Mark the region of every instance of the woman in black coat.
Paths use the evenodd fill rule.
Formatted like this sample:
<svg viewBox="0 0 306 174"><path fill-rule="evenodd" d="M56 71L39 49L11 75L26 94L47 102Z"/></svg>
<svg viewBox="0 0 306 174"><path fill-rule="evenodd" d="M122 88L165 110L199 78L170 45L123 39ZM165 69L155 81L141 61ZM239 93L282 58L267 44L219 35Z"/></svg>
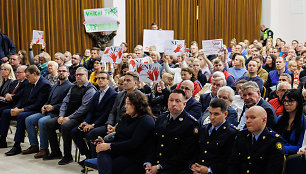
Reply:
<svg viewBox="0 0 306 174"><path fill-rule="evenodd" d="M154 87L153 92L147 95L149 102L149 104L152 110L152 112L155 116L159 115L164 112L168 110L167 104L170 93L170 91L165 82L166 81L161 80L160 82L155 84Z"/></svg>
<svg viewBox="0 0 306 174"><path fill-rule="evenodd" d="M150 138L153 134L154 129L155 125L154 117L148 104L147 97L142 93L138 91L134 91L127 94L125 107L126 109L126 115L122 117L115 129L116 134L114 140L110 143L105 143L101 137L97 139L103 142L97 144L96 150L98 154L98 167L99 173L108 174L114 174L145 173L143 166L147 153L151 153L147 148L151 142Z"/></svg>

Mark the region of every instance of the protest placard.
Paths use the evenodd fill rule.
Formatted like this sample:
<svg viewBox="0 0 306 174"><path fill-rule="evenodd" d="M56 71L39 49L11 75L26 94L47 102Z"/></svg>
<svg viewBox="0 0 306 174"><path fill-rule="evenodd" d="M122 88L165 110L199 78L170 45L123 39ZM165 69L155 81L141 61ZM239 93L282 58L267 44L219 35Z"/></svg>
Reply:
<svg viewBox="0 0 306 174"><path fill-rule="evenodd" d="M136 63L137 71L137 72L139 75L139 81L142 82L159 82L160 80L160 75L159 66L161 66L157 63Z"/></svg>
<svg viewBox="0 0 306 174"><path fill-rule="evenodd" d="M144 51L147 52L149 51L149 47L152 46L156 46L156 51L160 52L164 52L165 44L167 43L164 41L173 40L174 40L174 31L172 30L146 30L145 28L143 35L143 43Z"/></svg>
<svg viewBox="0 0 306 174"><path fill-rule="evenodd" d="M43 44L44 42L44 31L34 30L33 29L32 43L35 44Z"/></svg>
<svg viewBox="0 0 306 174"><path fill-rule="evenodd" d="M118 19L118 14L117 7L113 8L109 8L89 9L85 9L84 12L85 22L85 26L86 32L92 32L109 31L113 31L118 30L119 24L117 23Z"/></svg>
<svg viewBox="0 0 306 174"><path fill-rule="evenodd" d="M184 46L185 41L183 40L167 40L169 41L165 41L166 48L165 46L164 53L167 55L172 55L177 58L177 56L181 54L182 53L184 53L185 49L185 44Z"/></svg>
<svg viewBox="0 0 306 174"><path fill-rule="evenodd" d="M221 54L223 53L223 39L215 39L213 40L202 40L202 46L204 54L205 55L210 55L222 53Z"/></svg>
<svg viewBox="0 0 306 174"><path fill-rule="evenodd" d="M106 62L119 63L122 61L122 57L124 48L119 46L113 46L109 47L106 47L105 51L103 53L102 58L102 62Z"/></svg>
<svg viewBox="0 0 306 174"><path fill-rule="evenodd" d="M149 63L150 59L147 57L143 58L141 58L131 59L129 61L129 71L136 71L136 67L137 69L136 65L137 63L139 64L143 63L141 64Z"/></svg>

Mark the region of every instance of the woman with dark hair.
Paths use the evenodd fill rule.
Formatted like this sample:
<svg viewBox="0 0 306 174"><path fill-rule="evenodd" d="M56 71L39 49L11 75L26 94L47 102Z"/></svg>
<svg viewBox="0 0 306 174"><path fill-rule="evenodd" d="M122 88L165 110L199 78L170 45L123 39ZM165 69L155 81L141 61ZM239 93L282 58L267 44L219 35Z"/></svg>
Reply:
<svg viewBox="0 0 306 174"><path fill-rule="evenodd" d="M275 64L277 56L276 56L273 54L269 54L266 59L265 65L263 65L263 69L264 69L268 72L273 71L271 70L276 70L276 64Z"/></svg>
<svg viewBox="0 0 306 174"><path fill-rule="evenodd" d="M153 88L153 92L147 95L150 107L152 108L152 111L154 115L159 115L166 111L167 111L168 107L167 106L168 100L170 93L170 89L168 88L166 83L165 80L161 80L160 82L155 84Z"/></svg>
<svg viewBox="0 0 306 174"><path fill-rule="evenodd" d="M283 97L282 102L284 104L283 115L279 116L277 121L276 128L276 132L277 132L283 137L285 144L285 153L289 155L297 153L297 152L302 145L303 141L304 134L306 126L306 119L303 113L303 98L302 96L297 89L291 89L285 93Z"/></svg>
<svg viewBox="0 0 306 174"><path fill-rule="evenodd" d="M192 95L194 98L196 94L200 91L201 91L201 86L199 82L197 80L197 76L195 74L194 70L191 68L182 68L181 71L181 75L182 81L187 80L191 80L194 84L194 90L192 94ZM181 83L183 82L181 82L177 85L176 89L180 89Z"/></svg>
<svg viewBox="0 0 306 174"><path fill-rule="evenodd" d="M155 124L154 117L149 106L147 98L145 95L138 91L134 91L127 94L125 102L126 114L122 118L117 125L115 129L115 135L114 140L110 143L105 143L100 136L97 140L102 142L97 144L96 150L98 154L98 169L100 174L114 174L145 173L143 166L147 153L152 153L147 148L151 142L150 136L151 138L153 136Z"/></svg>

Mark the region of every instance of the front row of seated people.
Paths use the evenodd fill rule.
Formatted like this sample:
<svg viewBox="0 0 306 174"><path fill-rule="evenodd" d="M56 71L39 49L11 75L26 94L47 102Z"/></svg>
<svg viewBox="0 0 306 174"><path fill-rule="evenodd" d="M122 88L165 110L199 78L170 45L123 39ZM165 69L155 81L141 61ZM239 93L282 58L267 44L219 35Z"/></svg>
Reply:
<svg viewBox="0 0 306 174"><path fill-rule="evenodd" d="M302 97L295 88L283 93L282 103L284 108L283 115L277 118L274 108L267 102L261 98L260 89L256 82L237 83L238 99L244 102L239 115L232 107L237 102L232 88L227 88L224 76L218 76L212 79L212 92L200 95L200 103L193 98L194 83L189 80L183 81L178 89L173 90L167 99L168 111L154 116L149 105L148 97L137 89L139 78L135 72L127 72L124 77L123 87L124 91L117 94L109 85L109 73L99 72L97 79L98 90L88 80L88 70L80 66L76 71L76 84L71 84L68 79L70 70L64 65L58 67L59 81L51 87L50 83L42 76L36 66L20 66L17 70L17 80L13 81L6 97L7 104L1 103L0 108L1 115L0 126L0 148L7 148L6 139L11 119L17 120L17 127L14 139L15 143L5 155L10 156L21 153L26 154L35 153L34 157L46 160L59 159L58 165L64 165L72 162L71 148L73 140L80 150L81 155L86 155L86 159L97 158L99 173L198 173L281 173L285 154L303 153L304 149L298 149L302 146L306 124L306 120L303 114L303 108ZM28 149L22 151L20 143L24 142L25 130L27 130L30 145ZM64 153L60 150L56 132L57 128L62 133ZM159 85L162 91L167 88L161 81ZM39 130L39 143L37 138L36 125ZM52 151L49 152L48 141Z"/></svg>

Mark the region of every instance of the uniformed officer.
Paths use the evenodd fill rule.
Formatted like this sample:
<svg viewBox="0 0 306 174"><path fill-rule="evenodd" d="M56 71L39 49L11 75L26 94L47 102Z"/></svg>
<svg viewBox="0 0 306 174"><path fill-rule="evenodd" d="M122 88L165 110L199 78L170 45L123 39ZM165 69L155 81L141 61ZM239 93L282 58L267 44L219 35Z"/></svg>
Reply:
<svg viewBox="0 0 306 174"><path fill-rule="evenodd" d="M166 112L166 113L159 116L155 124L156 125L155 132L155 138L154 151L150 152L150 156L145 164L146 173L149 174L162 173L173 174L186 173L189 169L189 165L192 159L195 154L198 141L198 123L196 119L184 110L186 103L185 93L180 89L174 89L170 95L168 101L168 108L170 112Z"/></svg>
<svg viewBox="0 0 306 174"><path fill-rule="evenodd" d="M235 137L238 132L238 128L230 124L225 120L228 114L227 107L227 103L222 99L216 99L211 101L209 105L209 113L210 123L200 127L199 132L199 141L200 146L198 154L197 163L195 163L191 166L191 170L195 173L204 174L210 173L217 174L222 174L227 173L228 165L228 161L232 151L233 144Z"/></svg>
<svg viewBox="0 0 306 174"><path fill-rule="evenodd" d="M282 140L279 135L272 131L269 131L266 127L267 118L267 114L265 110L260 106L253 106L247 111L246 116L246 123L247 129L243 130L237 134L232 153L229 164L229 174L247 173L266 174L277 174L282 172L282 169L284 157L284 150Z"/></svg>

